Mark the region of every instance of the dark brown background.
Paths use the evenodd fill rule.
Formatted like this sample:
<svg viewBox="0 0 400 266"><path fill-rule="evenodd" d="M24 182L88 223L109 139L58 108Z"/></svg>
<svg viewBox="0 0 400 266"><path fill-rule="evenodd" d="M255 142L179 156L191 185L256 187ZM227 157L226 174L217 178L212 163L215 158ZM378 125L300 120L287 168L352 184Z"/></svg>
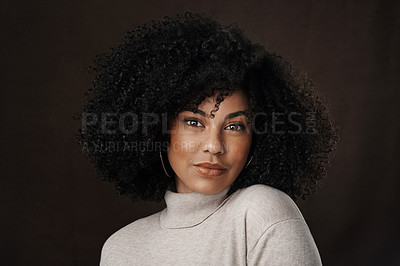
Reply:
<svg viewBox="0 0 400 266"><path fill-rule="evenodd" d="M91 78L86 69L95 55L115 45L126 31L148 20L187 11L204 11L214 14L224 24L236 22L245 29L250 38L290 58L313 77L319 83L321 92L326 98L333 116L340 127L341 141L325 182L317 195L299 204L315 238L325 265L400 265L399 190L399 103L400 31L399 24L400 4L394 1L168 1L36 1L2 1L1 10L1 153L1 259L3 265L98 265L102 244L109 235L124 225L163 208L162 204L139 202L132 204L128 197L117 197L112 185L96 179L93 170L82 156L80 148L74 141L74 135L80 124L71 119L79 108L83 94L91 84Z"/></svg>

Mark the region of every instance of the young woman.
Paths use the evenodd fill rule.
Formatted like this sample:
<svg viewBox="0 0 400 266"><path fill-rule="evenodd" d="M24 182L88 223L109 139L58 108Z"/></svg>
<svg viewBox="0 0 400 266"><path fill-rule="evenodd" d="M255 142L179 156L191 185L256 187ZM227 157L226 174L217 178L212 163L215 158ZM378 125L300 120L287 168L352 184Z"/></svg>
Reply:
<svg viewBox="0 0 400 266"><path fill-rule="evenodd" d="M98 74L88 94L87 103L82 111L83 126L78 135L79 142L103 179L114 182L119 194L131 194L132 200L141 199L158 201L165 199L167 207L162 211L129 224L112 235L103 245L100 265L321 265L321 259L307 224L293 201L316 191L318 181L326 176L325 169L338 138L325 107L321 102L310 79L295 70L288 61L246 38L238 26L223 26L209 16L186 12L173 18L167 17L160 21L152 21L128 33L118 47L99 57L93 67Z"/></svg>

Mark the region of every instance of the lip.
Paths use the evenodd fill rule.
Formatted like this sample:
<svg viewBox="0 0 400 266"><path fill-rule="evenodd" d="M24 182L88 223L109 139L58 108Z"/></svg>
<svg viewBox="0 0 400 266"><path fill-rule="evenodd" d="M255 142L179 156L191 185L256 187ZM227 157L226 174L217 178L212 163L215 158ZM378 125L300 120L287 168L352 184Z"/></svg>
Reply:
<svg viewBox="0 0 400 266"><path fill-rule="evenodd" d="M204 162L202 163L195 164L193 165L205 168L221 170L225 170L227 169L223 166L217 163Z"/></svg>
<svg viewBox="0 0 400 266"><path fill-rule="evenodd" d="M213 164L214 163L205 162L204 163L194 164L194 168L197 173L203 176L212 177L216 177L221 175L225 173L227 169L221 165L217 163Z"/></svg>

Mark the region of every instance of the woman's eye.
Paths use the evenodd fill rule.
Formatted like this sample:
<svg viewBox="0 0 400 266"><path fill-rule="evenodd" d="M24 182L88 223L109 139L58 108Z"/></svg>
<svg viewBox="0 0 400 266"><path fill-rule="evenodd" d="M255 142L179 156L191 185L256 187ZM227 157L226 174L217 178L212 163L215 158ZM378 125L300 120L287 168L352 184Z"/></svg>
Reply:
<svg viewBox="0 0 400 266"><path fill-rule="evenodd" d="M234 131L241 131L245 129L245 126L242 124L230 124L232 125L228 125L225 129L231 130Z"/></svg>
<svg viewBox="0 0 400 266"><path fill-rule="evenodd" d="M203 126L200 121L191 119L185 119L184 121L188 126L195 127L201 127Z"/></svg>

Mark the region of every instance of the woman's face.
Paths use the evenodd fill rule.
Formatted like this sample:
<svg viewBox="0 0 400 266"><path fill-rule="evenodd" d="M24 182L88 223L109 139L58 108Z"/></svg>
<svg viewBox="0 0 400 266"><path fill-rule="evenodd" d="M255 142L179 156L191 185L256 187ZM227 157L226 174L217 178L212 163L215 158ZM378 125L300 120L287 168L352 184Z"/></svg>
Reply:
<svg viewBox="0 0 400 266"><path fill-rule="evenodd" d="M184 193L197 192L205 194L214 194L223 190L232 184L244 167L250 150L252 139L252 129L250 122L245 114L250 112L246 97L242 91L238 91L229 96L225 97L224 101L219 105L219 110L214 112L215 118L210 118L210 113L215 107L215 103L216 95L205 100L201 103L195 111L184 111L180 113L170 128L171 132L171 140L168 152L168 159L176 175L175 177L178 193Z"/></svg>

